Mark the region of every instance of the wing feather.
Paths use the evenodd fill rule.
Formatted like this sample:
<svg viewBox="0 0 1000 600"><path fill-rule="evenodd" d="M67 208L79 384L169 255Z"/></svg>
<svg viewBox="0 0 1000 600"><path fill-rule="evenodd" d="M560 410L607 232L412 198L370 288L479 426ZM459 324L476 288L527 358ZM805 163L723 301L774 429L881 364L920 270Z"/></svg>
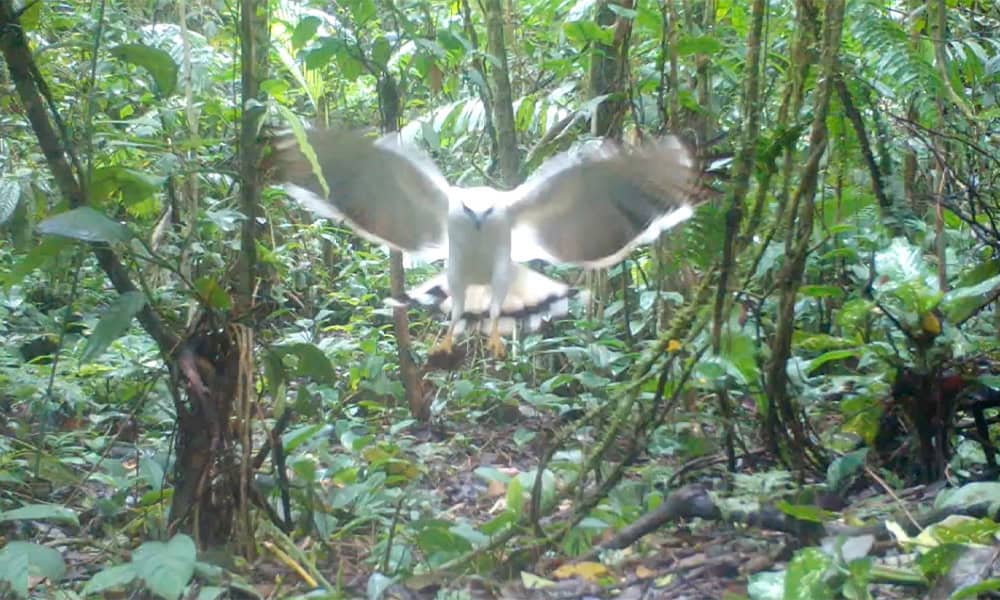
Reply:
<svg viewBox="0 0 1000 600"><path fill-rule="evenodd" d="M522 261L535 258L594 267L606 266L620 261L638 244L652 241L661 232L693 215L689 201L692 179L691 161L685 149L675 138L668 138L631 152L601 147L575 155L564 153L544 163L536 174L514 191L515 199L508 208L514 227L512 233L512 251L514 259Z"/></svg>
<svg viewBox="0 0 1000 600"><path fill-rule="evenodd" d="M272 142L274 166L289 195L313 212L330 219L345 222L365 238L404 251L420 254L435 254L445 250L447 237L446 227L449 185L431 161L412 148L404 148L394 133L377 140L355 132L327 130L311 130L307 132L308 147L304 149L293 134L281 136ZM316 174L321 172L325 187Z"/></svg>

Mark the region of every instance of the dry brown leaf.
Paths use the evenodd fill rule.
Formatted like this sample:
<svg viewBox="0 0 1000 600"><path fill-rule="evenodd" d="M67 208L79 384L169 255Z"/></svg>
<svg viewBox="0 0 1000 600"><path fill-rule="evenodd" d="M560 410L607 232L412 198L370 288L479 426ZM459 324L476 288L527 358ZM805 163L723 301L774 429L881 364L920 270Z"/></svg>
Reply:
<svg viewBox="0 0 1000 600"><path fill-rule="evenodd" d="M556 579L567 579L579 577L589 582L596 582L601 578L606 577L611 574L608 569L603 564L595 562L578 562L580 563L565 564L556 569L552 574Z"/></svg>

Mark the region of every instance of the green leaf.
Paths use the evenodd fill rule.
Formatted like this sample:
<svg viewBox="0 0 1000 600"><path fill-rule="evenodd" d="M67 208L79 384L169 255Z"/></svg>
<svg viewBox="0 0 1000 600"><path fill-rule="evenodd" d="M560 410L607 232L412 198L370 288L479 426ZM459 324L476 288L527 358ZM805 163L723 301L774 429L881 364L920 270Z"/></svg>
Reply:
<svg viewBox="0 0 1000 600"><path fill-rule="evenodd" d="M199 300L208 307L217 310L225 311L231 307L231 300L228 293L222 287L217 280L206 276L198 279L194 284Z"/></svg>
<svg viewBox="0 0 1000 600"><path fill-rule="evenodd" d="M1000 282L1000 274L988 278L976 284L954 289L946 293L940 305L950 322L960 322L982 307L982 304L995 294Z"/></svg>
<svg viewBox="0 0 1000 600"><path fill-rule="evenodd" d="M614 3L609 3L605 5L611 12L620 17L631 20L637 17L637 11Z"/></svg>
<svg viewBox="0 0 1000 600"><path fill-rule="evenodd" d="M366 598L369 600L379 600L384 597L384 594L389 587L395 583L395 579L382 574L378 572L373 572L368 579L366 586Z"/></svg>
<svg viewBox="0 0 1000 600"><path fill-rule="evenodd" d="M152 75L156 89L161 97L167 97L172 94L177 84L178 68L176 64L166 51L140 44L124 44L111 49L111 55L137 66L144 68Z"/></svg>
<svg viewBox="0 0 1000 600"><path fill-rule="evenodd" d="M156 194L163 186L165 182L165 177L153 175L147 172L120 166L110 166L96 169L92 178L89 192L91 201L96 204L106 202L120 193L122 198L131 210L135 210L149 200L156 200Z"/></svg>
<svg viewBox="0 0 1000 600"><path fill-rule="evenodd" d="M752 600L783 600L784 596L784 589L786 574L784 571L776 572L773 571L769 572L761 572L751 575L748 580L747 593Z"/></svg>
<svg viewBox="0 0 1000 600"><path fill-rule="evenodd" d="M825 577L827 569L832 564L832 559L818 548L810 547L799 551L788 566L784 584L784 600L825 600L834 598L834 589L826 582Z"/></svg>
<svg viewBox="0 0 1000 600"><path fill-rule="evenodd" d="M571 21L563 24L563 32L568 40L582 45L586 43L593 42L609 45L613 42L613 31L601 27L594 22L589 20L583 20L579 21Z"/></svg>
<svg viewBox="0 0 1000 600"><path fill-rule="evenodd" d="M148 590L168 600L172 600L180 597L194 573L197 550L193 541L188 535L178 534L168 542L146 542L133 552L132 562L136 575L143 580Z"/></svg>
<svg viewBox="0 0 1000 600"><path fill-rule="evenodd" d="M945 490L935 498L935 508L939 509L952 508L966 508L984 502L988 502L994 507L989 510L995 513L995 507L1000 501L1000 482L992 481L971 482L956 489Z"/></svg>
<svg viewBox="0 0 1000 600"><path fill-rule="evenodd" d="M144 480L150 485L154 492L160 493L165 476L163 468L155 459L149 456L143 456L139 461L140 472Z"/></svg>
<svg viewBox="0 0 1000 600"><path fill-rule="evenodd" d="M519 477L515 477L507 486L506 501L507 510L518 516L522 514L524 499L524 491Z"/></svg>
<svg viewBox="0 0 1000 600"><path fill-rule="evenodd" d="M58 582L65 576L66 566L61 554L55 549L29 542L19 541L12 541L5 546L4 550L17 554L22 554L27 557L29 566L29 574L45 578L52 582Z"/></svg>
<svg viewBox="0 0 1000 600"><path fill-rule="evenodd" d="M80 359L80 363L88 363L100 356L110 345L114 341L126 333L130 327L132 319L146 305L146 299L143 293L136 291L122 293L103 315L87 342Z"/></svg>
<svg viewBox="0 0 1000 600"><path fill-rule="evenodd" d="M371 53L373 62L384 69L386 67L391 56L391 47L388 40L384 36L380 36L374 42Z"/></svg>
<svg viewBox="0 0 1000 600"><path fill-rule="evenodd" d="M685 36L678 41L676 49L679 56L686 56L694 54L703 54L705 55L719 53L723 48L721 42L715 38L710 36Z"/></svg>
<svg viewBox="0 0 1000 600"><path fill-rule="evenodd" d="M341 74L345 79L352 82L356 80L365 72L364 65L352 54L345 50L337 54L336 58L338 67L340 68Z"/></svg>
<svg viewBox="0 0 1000 600"><path fill-rule="evenodd" d="M312 16L304 16L297 24L291 36L291 44L294 49L299 49L303 47L305 43L315 36L321 23L320 17Z"/></svg>
<svg viewBox="0 0 1000 600"><path fill-rule="evenodd" d="M821 366L829 362L843 360L860 356L862 351L859 349L844 349L840 350L835 350L827 352L807 362L806 373L811 374Z"/></svg>
<svg viewBox="0 0 1000 600"><path fill-rule="evenodd" d="M295 375L310 377L319 382L331 384L336 382L336 373L328 357L316 345L305 343L297 343L274 347L273 351L281 355L292 355L298 357L298 363Z"/></svg>
<svg viewBox="0 0 1000 600"><path fill-rule="evenodd" d="M29 593L29 579L30 565L28 556L24 553L16 551L11 545L17 542L13 542L0 550L0 592L5 587L9 587L16 597L27 598Z"/></svg>
<svg viewBox="0 0 1000 600"><path fill-rule="evenodd" d="M799 290L803 295L815 298L841 298L845 296L845 292L841 287L832 285L802 285Z"/></svg>
<svg viewBox="0 0 1000 600"><path fill-rule="evenodd" d="M97 573L87 582L82 591L82 595L86 597L97 594L100 594L105 591L124 587L130 584L138 576L132 563L120 565L108 567Z"/></svg>
<svg viewBox="0 0 1000 600"><path fill-rule="evenodd" d="M54 583L62 580L65 575L66 569L65 563L60 553L55 549L29 542L19 541L10 541L4 548L0 549L0 592L7 585L17 596L28 598L29 590L29 576L43 577Z"/></svg>
<svg viewBox="0 0 1000 600"><path fill-rule="evenodd" d="M51 504L30 504L18 508L6 511L0 512L0 522L4 522L18 520L29 520L52 521L70 524L79 528L79 521L76 512L63 506Z"/></svg>
<svg viewBox="0 0 1000 600"><path fill-rule="evenodd" d="M839 457L830 464L827 470L827 484L831 490L838 491L842 491L848 484L852 482L861 471L864 465L868 450L868 448L863 448Z"/></svg>
<svg viewBox="0 0 1000 600"><path fill-rule="evenodd" d="M0 272L0 281L4 286L8 286L20 284L26 276L43 266L48 266L71 242L61 237L53 237L44 239L28 253L23 256L6 272Z"/></svg>
<svg viewBox="0 0 1000 600"><path fill-rule="evenodd" d="M57 236L89 242L127 242L132 236L130 230L122 224L112 220L100 212L89 207L80 207L56 215L45 220L39 224L38 229L42 234Z"/></svg>
<svg viewBox="0 0 1000 600"><path fill-rule="evenodd" d="M836 518L836 514L830 511L826 510L814 505L791 504L786 501L779 501L776 505L782 512L798 520L819 523L825 522Z"/></svg>

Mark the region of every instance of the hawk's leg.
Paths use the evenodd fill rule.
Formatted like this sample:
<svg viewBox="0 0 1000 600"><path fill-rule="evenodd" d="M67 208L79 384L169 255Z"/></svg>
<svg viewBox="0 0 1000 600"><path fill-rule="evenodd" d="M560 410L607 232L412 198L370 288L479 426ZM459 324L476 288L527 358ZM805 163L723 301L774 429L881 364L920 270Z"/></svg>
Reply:
<svg viewBox="0 0 1000 600"><path fill-rule="evenodd" d="M491 318L492 323L491 330L486 346L487 349L492 353L494 357L499 359L504 358L506 352L505 347L499 333L499 322L498 318Z"/></svg>
<svg viewBox="0 0 1000 600"><path fill-rule="evenodd" d="M465 290L458 287L458 293L452 292L452 306L450 323L444 336L431 351L431 354L453 354L453 348L454 332L464 312ZM453 291L457 288L452 287Z"/></svg>
<svg viewBox="0 0 1000 600"><path fill-rule="evenodd" d="M503 305L509 289L510 281L510 262L509 254L500 256L499 263L495 266L491 288L491 299L489 308L490 332L486 346L487 350L491 352L495 358L500 359L506 355L506 350L500 336L499 323Z"/></svg>

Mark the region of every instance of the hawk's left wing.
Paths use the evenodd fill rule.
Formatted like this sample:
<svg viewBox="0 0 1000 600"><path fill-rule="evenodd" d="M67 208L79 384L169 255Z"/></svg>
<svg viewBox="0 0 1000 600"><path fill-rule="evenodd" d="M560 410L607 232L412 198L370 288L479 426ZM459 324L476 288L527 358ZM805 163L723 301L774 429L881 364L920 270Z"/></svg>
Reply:
<svg viewBox="0 0 1000 600"><path fill-rule="evenodd" d="M514 199L507 209L512 221L512 254L515 260L541 258L551 261L599 267L616 263L638 244L651 241L662 231L687 219L693 214L688 200L691 192L692 166L687 152L675 138L669 138L631 152L604 148L590 150L575 157L565 152L544 163L535 175L512 192Z"/></svg>

